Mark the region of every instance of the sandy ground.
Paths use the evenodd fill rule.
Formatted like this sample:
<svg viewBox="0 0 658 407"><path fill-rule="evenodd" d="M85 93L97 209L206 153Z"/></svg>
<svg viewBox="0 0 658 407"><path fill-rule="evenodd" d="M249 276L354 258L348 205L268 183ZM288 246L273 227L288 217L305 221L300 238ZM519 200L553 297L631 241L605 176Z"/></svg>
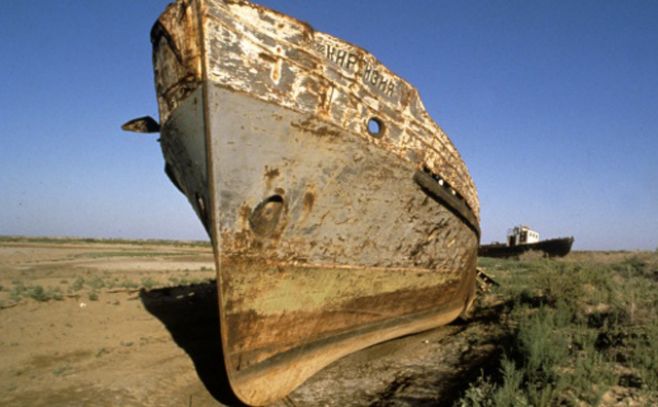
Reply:
<svg viewBox="0 0 658 407"><path fill-rule="evenodd" d="M171 244L153 244L4 241L0 243L0 365L0 405L55 406L193 406L239 405L228 388L222 366L212 252L208 247ZM470 324L455 323L446 327L384 343L343 358L322 371L277 405L373 405L378 406L417 405L451 405L467 384L496 353L496 304L489 304L485 313L480 313Z"/></svg>

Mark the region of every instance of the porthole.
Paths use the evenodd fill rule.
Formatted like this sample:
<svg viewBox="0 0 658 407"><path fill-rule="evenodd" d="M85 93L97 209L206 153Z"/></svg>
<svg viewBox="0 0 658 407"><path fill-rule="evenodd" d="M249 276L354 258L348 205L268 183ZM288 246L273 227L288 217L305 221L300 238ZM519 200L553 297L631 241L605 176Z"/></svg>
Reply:
<svg viewBox="0 0 658 407"><path fill-rule="evenodd" d="M257 205L252 212L249 218L249 223L252 230L258 235L267 237L273 235L276 230L284 208L284 200L282 196L277 194L267 198Z"/></svg>
<svg viewBox="0 0 658 407"><path fill-rule="evenodd" d="M377 138L381 137L384 133L384 124L379 118L373 117L368 120L367 125L367 130L369 134L373 137Z"/></svg>

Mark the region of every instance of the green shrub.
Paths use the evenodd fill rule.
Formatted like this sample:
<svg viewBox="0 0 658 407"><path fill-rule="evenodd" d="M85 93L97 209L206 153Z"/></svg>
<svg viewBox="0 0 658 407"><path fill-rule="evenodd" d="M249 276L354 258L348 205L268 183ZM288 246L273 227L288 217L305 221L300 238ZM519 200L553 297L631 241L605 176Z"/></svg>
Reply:
<svg viewBox="0 0 658 407"><path fill-rule="evenodd" d="M21 281L13 281L13 286L10 292L10 299L15 302L18 302L22 298L26 291L26 288Z"/></svg>
<svg viewBox="0 0 658 407"><path fill-rule="evenodd" d="M521 389L523 381L524 375L522 371L517 369L514 362L506 357L504 357L502 361L501 372L503 379L503 383L495 392L493 396L494 406L509 407L526 406L528 403L526 396Z"/></svg>
<svg viewBox="0 0 658 407"><path fill-rule="evenodd" d="M141 280L141 284L145 289L149 290L153 288L157 285L157 282L151 278L149 276L148 278L144 278Z"/></svg>
<svg viewBox="0 0 658 407"><path fill-rule="evenodd" d="M105 287L105 283L102 278L98 276L94 276L86 283L94 290L98 290Z"/></svg>
<svg viewBox="0 0 658 407"><path fill-rule="evenodd" d="M502 406L597 405L606 391L613 385L625 386L639 390L649 405L658 402L658 267L658 253L636 253L624 258L617 253L595 253L577 256L576 260L524 258L520 260L480 259L479 263L500 285L492 289L493 295L500 297L506 305L503 318L509 342L505 343L497 368L486 372L469 386L457 404L463 406Z"/></svg>
<svg viewBox="0 0 658 407"><path fill-rule="evenodd" d="M85 281L83 277L78 276L74 281L71 286L71 289L76 292L81 290L83 287L85 283Z"/></svg>
<svg viewBox="0 0 658 407"><path fill-rule="evenodd" d="M29 287L26 292L28 297L38 301L46 301L49 299L48 298L45 291L42 286L38 285L40 286Z"/></svg>
<svg viewBox="0 0 658 407"><path fill-rule="evenodd" d="M478 379L476 382L470 384L466 390L463 397L455 403L456 406L461 407L495 407L493 396L496 389L494 384L482 375Z"/></svg>
<svg viewBox="0 0 658 407"><path fill-rule="evenodd" d="M126 279L121 282L121 287L128 289L134 289L138 287L138 285L134 282L132 280Z"/></svg>

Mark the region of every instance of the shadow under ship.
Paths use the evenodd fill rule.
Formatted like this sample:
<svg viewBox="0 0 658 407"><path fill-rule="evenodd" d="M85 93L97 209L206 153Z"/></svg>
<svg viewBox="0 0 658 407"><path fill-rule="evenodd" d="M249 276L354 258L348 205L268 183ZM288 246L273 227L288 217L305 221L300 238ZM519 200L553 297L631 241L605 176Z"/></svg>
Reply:
<svg viewBox="0 0 658 407"><path fill-rule="evenodd" d="M143 117L124 124L124 130L159 133L168 176L188 199L210 236L215 254L224 365L233 391L246 404L260 405L279 400L324 366L347 354L379 342L447 324L467 310L474 300L477 252L479 243L479 204L475 186L464 163L451 141L427 113L416 90L363 49L324 33L314 31L309 25L277 12L244 1L194 0L171 3L152 28L153 60L160 121Z"/></svg>

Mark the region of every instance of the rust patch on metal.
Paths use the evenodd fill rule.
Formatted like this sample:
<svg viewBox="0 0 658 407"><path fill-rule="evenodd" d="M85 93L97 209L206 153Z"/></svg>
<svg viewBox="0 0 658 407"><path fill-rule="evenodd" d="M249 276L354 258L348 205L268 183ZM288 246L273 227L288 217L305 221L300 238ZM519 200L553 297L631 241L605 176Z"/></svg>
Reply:
<svg viewBox="0 0 658 407"><path fill-rule="evenodd" d="M291 123L291 126L300 130L304 132L311 133L317 136L322 137L327 137L336 138L340 136L342 131L329 125L324 124L319 124L314 120L309 118L303 121Z"/></svg>
<svg viewBox="0 0 658 407"><path fill-rule="evenodd" d="M265 191L268 192L272 190L272 184L275 179L280 176L280 172L278 168L269 168L266 164L264 171L265 187ZM280 195L280 192L276 192L279 193Z"/></svg>
<svg viewBox="0 0 658 407"><path fill-rule="evenodd" d="M229 337L227 352L240 369L260 363L278 353L347 331L351 329L391 318L400 315L409 315L445 305L463 296L465 302L469 291L463 280L442 281L438 278L435 283L424 287L403 289L387 292L345 298L331 301L316 311L312 309L279 313L275 312L269 315L260 314L256 308L251 308L251 303L262 301L279 301L276 297L268 297L268 291L253 292L250 298L237 298L225 304ZM237 258L225 258L222 263L227 275L226 283L233 286L242 284L240 276L245 274L260 275L278 269L281 278L289 279L293 285L298 273L316 273L320 279L324 273L332 273L335 269L331 267L320 267L306 266L308 271L292 265L273 265L264 260ZM292 295L287 301L294 303L304 297L306 293L297 293ZM432 276L427 274L427 280L431 280ZM354 283L344 282L349 285Z"/></svg>
<svg viewBox="0 0 658 407"><path fill-rule="evenodd" d="M275 178L280 175L278 168L268 168L266 165L265 170L265 175L266 179L271 180Z"/></svg>
<svg viewBox="0 0 658 407"><path fill-rule="evenodd" d="M313 209L313 206L315 201L315 197L314 193L308 191L304 193L303 202L304 211L309 212Z"/></svg>

